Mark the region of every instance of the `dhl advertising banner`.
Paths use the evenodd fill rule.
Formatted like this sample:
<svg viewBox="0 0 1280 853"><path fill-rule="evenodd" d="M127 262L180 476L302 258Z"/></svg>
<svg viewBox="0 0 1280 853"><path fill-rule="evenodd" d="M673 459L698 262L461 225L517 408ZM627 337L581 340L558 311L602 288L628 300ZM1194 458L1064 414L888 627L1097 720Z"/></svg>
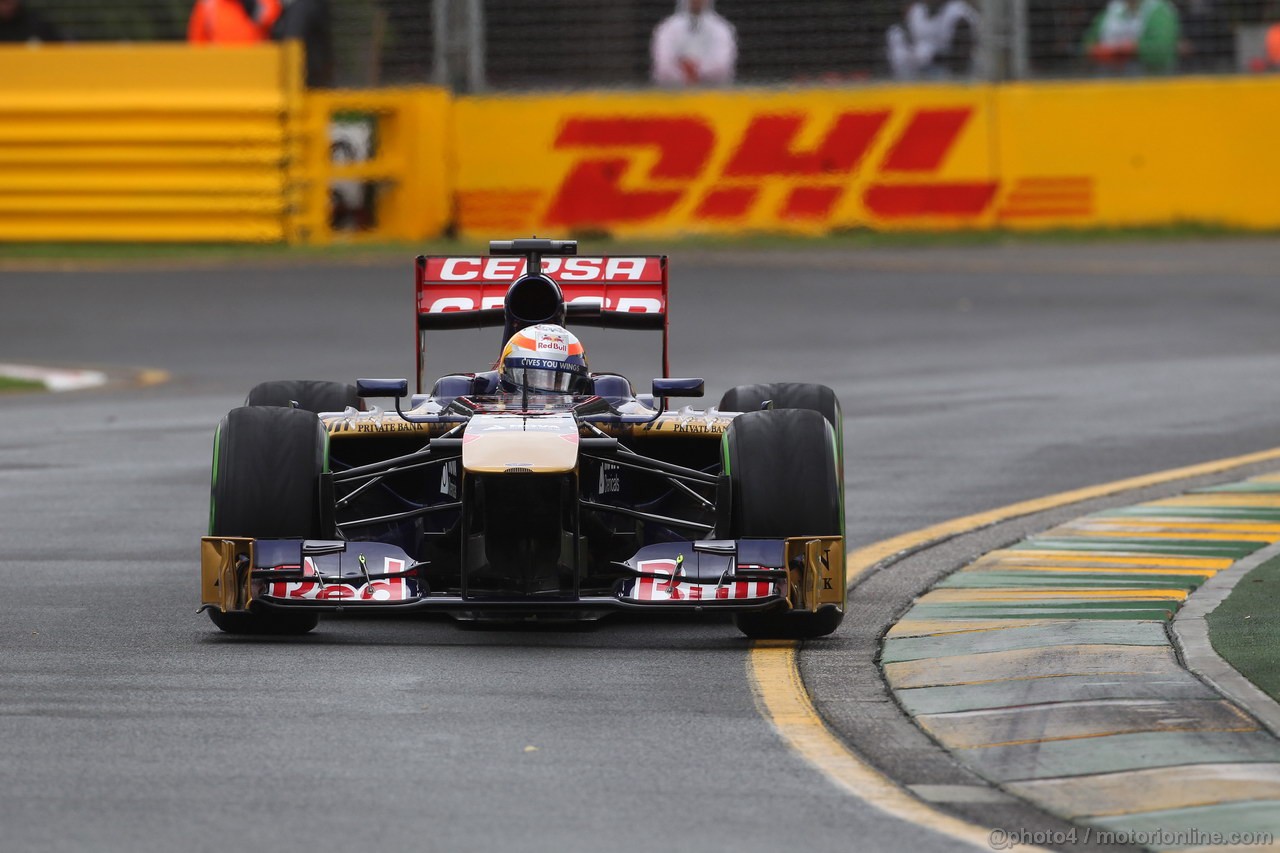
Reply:
<svg viewBox="0 0 1280 853"><path fill-rule="evenodd" d="M1280 227L1280 160L1271 153L1280 132L1280 81L1271 79L1184 78L1152 81L1085 81L1057 84L907 87L682 93L655 92L459 98L455 104L457 225L469 236L605 231L622 237L763 231L819 234L854 228L889 230L1137 226L1191 221L1245 227Z"/></svg>
<svg viewBox="0 0 1280 853"><path fill-rule="evenodd" d="M1036 218L1051 225L1084 224L1103 227L1157 225L1191 222L1247 228L1280 228L1280 158L1276 154L1280 131L1280 78L1207 77L1164 80L1003 85L997 89L996 109L1000 173L1008 177L1065 173L1071 177L1037 185L1036 196L1010 202L1012 209L1036 213Z"/></svg>
<svg viewBox="0 0 1280 853"><path fill-rule="evenodd" d="M1280 77L1195 77L1049 83L672 91L653 90L457 97L439 88L306 92L297 45L196 49L180 45L62 45L37 48L0 46L0 241L48 240L328 242L332 240L420 240L455 231L472 238L605 233L623 237L774 232L816 235L855 229L897 230L1124 227L1192 223L1250 228L1280 228L1280 109ZM335 163L332 134L354 115L369 126L370 149L362 162ZM330 197L344 188L374 203L356 227L334 220Z"/></svg>
<svg viewBox="0 0 1280 853"><path fill-rule="evenodd" d="M994 163L992 91L989 87L901 88L684 93L659 92L460 98L455 105L458 169L456 176L458 225L471 236L602 230L621 236L772 231L815 233L860 226L926 228L990 223L1001 190Z"/></svg>

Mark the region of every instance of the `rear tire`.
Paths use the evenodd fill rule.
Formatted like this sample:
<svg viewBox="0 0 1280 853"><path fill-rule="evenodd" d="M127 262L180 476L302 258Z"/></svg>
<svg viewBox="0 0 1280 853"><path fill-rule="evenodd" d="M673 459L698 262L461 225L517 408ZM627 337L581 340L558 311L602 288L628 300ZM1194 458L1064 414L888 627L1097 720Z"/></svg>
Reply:
<svg viewBox="0 0 1280 853"><path fill-rule="evenodd" d="M316 414L298 409L268 406L234 408L219 424L215 439L209 530L210 536L232 536L262 539L321 538L319 528L318 479L325 466L326 435ZM213 624L229 634L302 634L317 626L317 613L272 613L209 611Z"/></svg>
<svg viewBox="0 0 1280 853"><path fill-rule="evenodd" d="M356 392L355 386L338 382L311 380L275 380L259 383L249 392L244 405L262 407L292 407L296 401L296 408L313 413L343 411L348 407L363 409L363 401Z"/></svg>
<svg viewBox="0 0 1280 853"><path fill-rule="evenodd" d="M728 538L782 538L800 536L843 536L844 525L840 458L834 428L820 412L801 409L776 409L746 413L734 419L724 437L725 462L731 485ZM738 614L735 622L748 637L801 639L822 636L835 631L843 619L843 608L829 605L817 611L792 611Z"/></svg>

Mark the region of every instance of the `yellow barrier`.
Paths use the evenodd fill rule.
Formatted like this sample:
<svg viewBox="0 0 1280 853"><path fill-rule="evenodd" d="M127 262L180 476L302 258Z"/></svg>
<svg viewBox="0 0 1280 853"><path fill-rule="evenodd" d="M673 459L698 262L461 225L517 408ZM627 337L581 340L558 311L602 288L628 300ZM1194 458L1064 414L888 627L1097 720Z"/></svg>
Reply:
<svg viewBox="0 0 1280 853"><path fill-rule="evenodd" d="M314 91L307 95L306 132L308 151L299 179L305 195L297 221L299 239L318 244L330 243L337 235L346 240L421 239L440 235L451 219L452 173L451 131L452 98L446 89L417 87L371 91ZM374 227L366 231L335 235L329 224L329 194L333 181L373 182L377 187ZM329 148L329 128L334 118L352 114L374 120L375 157L365 162L333 164Z"/></svg>
<svg viewBox="0 0 1280 853"><path fill-rule="evenodd" d="M866 87L854 90L611 93L461 98L455 103L458 221L461 232L474 237L576 231L605 231L624 236L777 231L816 234L854 228L914 229L1086 227L1205 222L1251 227L1280 227L1280 207L1271 202L1280 188L1280 161L1269 150L1280 134L1280 115L1270 106L1280 99L1280 79L1187 79L985 86Z"/></svg>
<svg viewBox="0 0 1280 853"><path fill-rule="evenodd" d="M334 180L373 182L378 189L375 225L363 232L341 234L342 239L423 239L443 232L451 215L450 121L452 100L445 90L422 88L368 92L303 92L300 46L189 47L184 45L28 46L0 48L0 241L182 241L331 242L329 189ZM338 165L330 161L329 126L334 114L357 113L373 119L376 154L370 162Z"/></svg>
<svg viewBox="0 0 1280 853"><path fill-rule="evenodd" d="M998 139L1002 174L1014 176L1046 176L1061 172L1073 177L1028 187L1029 192L1005 199L1003 215L1011 225L1058 225L1078 223L1106 227L1200 222L1250 228L1280 228L1280 159L1275 153L1280 136L1280 78L1213 78L1148 81L1101 81L1001 86L997 91Z"/></svg>
<svg viewBox="0 0 1280 853"><path fill-rule="evenodd" d="M303 92L299 47L76 46L0 47L0 240L279 241L325 243L338 239L425 239L454 226L471 237L602 231L624 236L770 232L819 234L848 229L1022 228L1150 225L1192 221L1258 228L1280 228L1280 160L1270 153L1280 135L1280 79L1206 78L999 85L873 86L850 89L623 92L453 98L441 89ZM334 181L373 183L377 188L375 223L366 232L333 232L328 194ZM373 158L361 164L331 163L329 130L332 120L353 114L375 121Z"/></svg>
<svg viewBox="0 0 1280 853"><path fill-rule="evenodd" d="M288 165L297 143L289 133L289 117L301 109L301 52L294 45L196 49L170 45L49 46L0 48L0 240L81 241L278 241L288 237L290 182Z"/></svg>

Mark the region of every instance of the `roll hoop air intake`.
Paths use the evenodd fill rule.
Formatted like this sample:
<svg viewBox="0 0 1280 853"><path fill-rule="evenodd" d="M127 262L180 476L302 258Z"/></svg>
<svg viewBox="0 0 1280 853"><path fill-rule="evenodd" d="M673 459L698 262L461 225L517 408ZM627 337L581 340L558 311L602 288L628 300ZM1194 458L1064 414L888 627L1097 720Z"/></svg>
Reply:
<svg viewBox="0 0 1280 853"><path fill-rule="evenodd" d="M543 255L571 256L577 254L577 242L534 238L489 242L490 255L501 256L523 256L527 259L526 274L511 284L504 299L504 321L503 344L517 332L531 326L547 323L563 326L566 321L566 308L562 290L556 282L541 272Z"/></svg>

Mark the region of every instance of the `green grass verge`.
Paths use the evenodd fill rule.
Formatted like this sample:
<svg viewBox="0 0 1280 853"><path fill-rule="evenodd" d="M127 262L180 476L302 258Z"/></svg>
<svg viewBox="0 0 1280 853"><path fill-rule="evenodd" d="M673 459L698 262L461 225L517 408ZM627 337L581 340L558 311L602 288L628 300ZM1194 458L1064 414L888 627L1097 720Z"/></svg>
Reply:
<svg viewBox="0 0 1280 853"><path fill-rule="evenodd" d="M1275 558L1254 569L1239 582L1229 596L1208 617L1210 641L1215 650L1238 671L1273 698L1280 700L1280 558Z"/></svg>
<svg viewBox="0 0 1280 853"><path fill-rule="evenodd" d="M576 239L593 252L671 252L681 250L730 250L747 248L784 250L940 247L1141 241L1174 241L1249 237L1275 238L1280 231L1251 231L1204 224L1186 223L1160 227L1113 229L1054 229L1039 231L969 230L942 232L878 232L865 229L853 229L815 238L773 233L749 233L732 236L690 236L677 238L620 240L601 233L557 234ZM398 259L419 254L473 253L485 251L485 242L438 239L420 242L338 243L326 247L261 244L116 243L0 243L0 261L64 264L184 261L202 262L317 259L363 261Z"/></svg>
<svg viewBox="0 0 1280 853"><path fill-rule="evenodd" d="M46 390L45 385L40 382L30 380L13 378L0 375L0 393L11 392L20 392L41 391Z"/></svg>

